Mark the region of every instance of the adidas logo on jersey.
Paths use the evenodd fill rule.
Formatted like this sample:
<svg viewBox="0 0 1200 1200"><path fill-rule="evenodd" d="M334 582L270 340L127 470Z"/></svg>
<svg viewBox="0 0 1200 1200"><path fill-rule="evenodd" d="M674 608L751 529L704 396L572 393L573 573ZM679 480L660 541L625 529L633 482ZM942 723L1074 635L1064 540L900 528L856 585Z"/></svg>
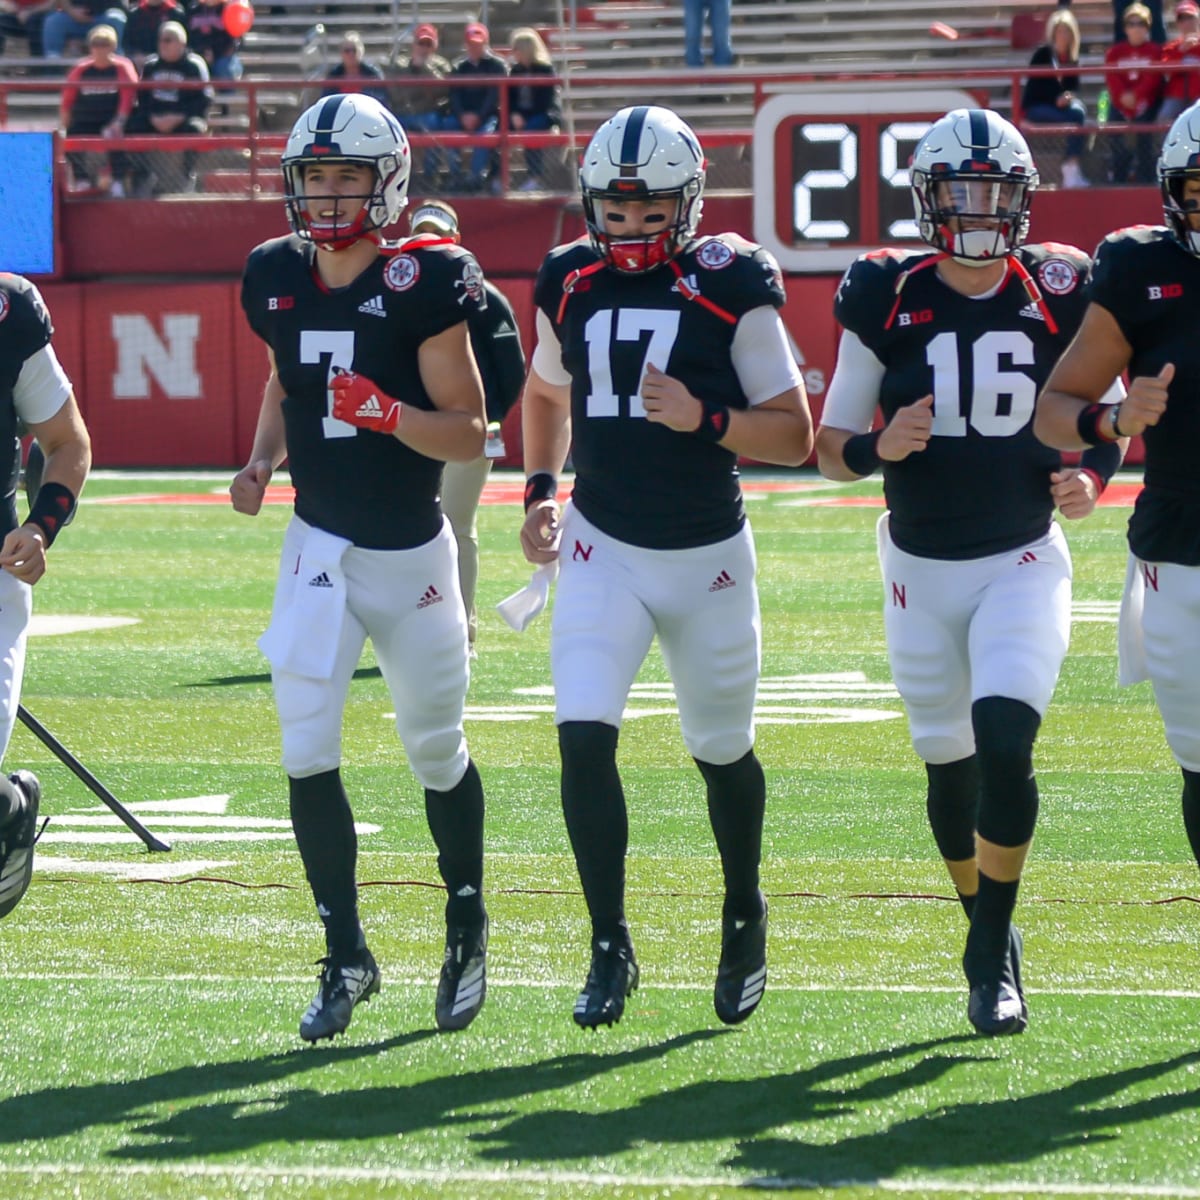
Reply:
<svg viewBox="0 0 1200 1200"><path fill-rule="evenodd" d="M308 586L320 588L332 588L333 585L326 572L321 572L310 580Z"/></svg>
<svg viewBox="0 0 1200 1200"><path fill-rule="evenodd" d="M387 313L381 295L376 295L366 301L357 308L359 312L380 317L386 317Z"/></svg>
<svg viewBox="0 0 1200 1200"><path fill-rule="evenodd" d="M378 398L376 394L372 393L356 411L355 415L359 417L374 418L379 418L383 416L383 412Z"/></svg>
<svg viewBox="0 0 1200 1200"><path fill-rule="evenodd" d="M1045 316L1040 307L1035 303L1031 302L1019 310L1018 316L1034 319L1040 321L1045 322Z"/></svg>
<svg viewBox="0 0 1200 1200"><path fill-rule="evenodd" d="M432 584L426 590L417 605L418 610L426 608L436 603L442 602L444 598Z"/></svg>
<svg viewBox="0 0 1200 1200"><path fill-rule="evenodd" d="M729 574L726 570L722 570L708 589L711 592L715 592L736 586L736 582Z"/></svg>

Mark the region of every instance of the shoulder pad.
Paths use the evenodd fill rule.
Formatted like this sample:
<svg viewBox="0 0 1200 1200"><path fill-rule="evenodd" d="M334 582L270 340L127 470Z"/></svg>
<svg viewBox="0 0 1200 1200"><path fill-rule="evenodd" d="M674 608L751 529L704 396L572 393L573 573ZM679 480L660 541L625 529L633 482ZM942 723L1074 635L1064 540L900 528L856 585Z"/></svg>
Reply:
<svg viewBox="0 0 1200 1200"><path fill-rule="evenodd" d="M896 290L902 277L930 259L936 252L927 248L908 250L887 248L861 255L848 269L839 284L834 303L834 316L841 325L859 335L865 342L884 331L888 316L895 303Z"/></svg>

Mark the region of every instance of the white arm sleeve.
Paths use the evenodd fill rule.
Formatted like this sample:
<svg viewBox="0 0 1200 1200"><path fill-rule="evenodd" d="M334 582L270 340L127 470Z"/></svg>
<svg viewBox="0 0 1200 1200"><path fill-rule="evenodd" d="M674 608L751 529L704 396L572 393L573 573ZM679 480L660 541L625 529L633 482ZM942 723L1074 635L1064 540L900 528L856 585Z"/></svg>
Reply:
<svg viewBox="0 0 1200 1200"><path fill-rule="evenodd" d="M71 383L57 358L51 345L48 344L25 360L14 387L13 398L17 414L25 424L40 423L53 417L68 399L72 390Z"/></svg>
<svg viewBox="0 0 1200 1200"><path fill-rule="evenodd" d="M825 398L820 421L822 425L857 433L865 433L871 430L885 372L884 364L861 341L852 331L844 330L840 339L836 367Z"/></svg>
<svg viewBox="0 0 1200 1200"><path fill-rule="evenodd" d="M562 352L560 343L552 323L540 307L536 312L536 345L531 361L531 366L544 381L553 386L562 387L571 385L571 377L562 364Z"/></svg>
<svg viewBox="0 0 1200 1200"><path fill-rule="evenodd" d="M782 393L802 385L802 378L784 325L776 309L769 304L747 311L739 320L731 347L732 362L740 384L751 406L758 405Z"/></svg>

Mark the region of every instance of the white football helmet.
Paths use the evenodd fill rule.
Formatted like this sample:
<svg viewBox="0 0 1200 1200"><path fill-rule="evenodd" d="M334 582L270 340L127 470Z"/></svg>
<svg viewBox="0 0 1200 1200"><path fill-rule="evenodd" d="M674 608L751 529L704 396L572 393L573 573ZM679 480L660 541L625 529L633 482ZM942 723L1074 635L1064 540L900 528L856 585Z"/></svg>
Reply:
<svg viewBox="0 0 1200 1200"><path fill-rule="evenodd" d="M586 149L579 174L583 208L592 245L610 266L624 273L645 273L673 259L695 235L701 213L706 164L700 142L689 126L669 108L642 105L622 109L597 129ZM657 200L675 198L678 206L674 223L660 231L631 238L609 236L596 202L600 200Z"/></svg>
<svg viewBox="0 0 1200 1200"><path fill-rule="evenodd" d="M411 167L411 151L405 132L396 117L378 101L364 94L346 93L323 98L300 115L291 132L281 160L289 222L294 232L330 249L343 249L366 235L396 221L407 202L407 190ZM335 222L327 226L314 222L307 207L304 185L305 167L316 163L347 162L369 166L374 173L375 183L354 220L343 228Z"/></svg>
<svg viewBox="0 0 1200 1200"><path fill-rule="evenodd" d="M915 214L922 239L965 265L981 266L1011 253L1024 241L1028 231L1030 198L1040 179L1026 141L1016 127L989 109L956 109L934 122L915 149L910 174Z"/></svg>
<svg viewBox="0 0 1200 1200"><path fill-rule="evenodd" d="M1157 168L1166 223L1185 250L1200 257L1200 231L1193 229L1189 221L1189 214L1195 214L1200 206L1200 197L1185 198L1184 187L1186 179L1200 180L1200 102L1181 112L1166 135Z"/></svg>

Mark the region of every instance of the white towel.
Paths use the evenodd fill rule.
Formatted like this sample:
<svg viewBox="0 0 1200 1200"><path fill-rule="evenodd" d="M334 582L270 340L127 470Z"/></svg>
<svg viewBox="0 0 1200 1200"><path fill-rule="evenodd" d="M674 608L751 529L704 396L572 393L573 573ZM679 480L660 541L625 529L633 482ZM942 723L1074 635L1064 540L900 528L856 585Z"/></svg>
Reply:
<svg viewBox="0 0 1200 1200"><path fill-rule="evenodd" d="M1143 617L1145 593L1145 581L1142 562L1131 554L1127 566L1127 573L1118 626L1119 686L1129 686L1149 679L1149 673L1145 652L1143 628Z"/></svg>
<svg viewBox="0 0 1200 1200"><path fill-rule="evenodd" d="M340 561L352 542L312 527L305 536L290 597L287 602L276 605L268 628L258 641L258 647L276 670L315 679L329 679L333 672L346 604L346 584Z"/></svg>
<svg viewBox="0 0 1200 1200"><path fill-rule="evenodd" d="M558 559L539 565L526 586L495 605L497 610L508 624L517 632L523 632L544 608L548 600L550 587L558 575Z"/></svg>

